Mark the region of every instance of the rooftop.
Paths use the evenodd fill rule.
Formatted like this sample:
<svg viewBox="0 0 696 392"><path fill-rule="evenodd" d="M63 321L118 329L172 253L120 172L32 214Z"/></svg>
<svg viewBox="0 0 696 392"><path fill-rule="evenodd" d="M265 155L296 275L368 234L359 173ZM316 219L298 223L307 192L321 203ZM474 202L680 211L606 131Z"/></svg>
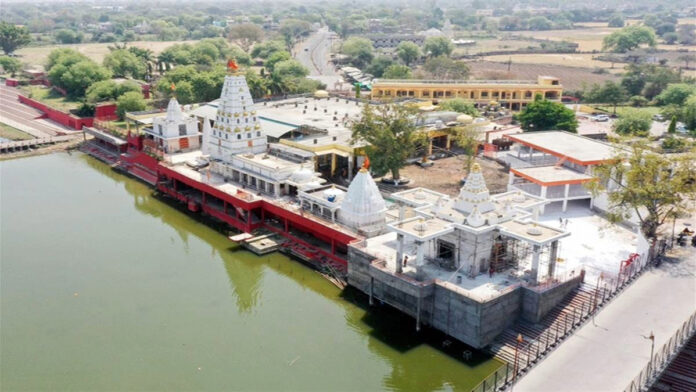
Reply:
<svg viewBox="0 0 696 392"><path fill-rule="evenodd" d="M607 143L566 132L560 131L546 131L542 132L529 132L504 136L511 140L555 156L559 158L565 158L574 163L582 165L591 165L604 163L612 159L620 151L619 148Z"/></svg>
<svg viewBox="0 0 696 392"><path fill-rule="evenodd" d="M543 186L549 186L571 184L579 184L591 181L594 177L570 169L561 165L559 166L541 166L515 169L514 167L509 169L516 175Z"/></svg>
<svg viewBox="0 0 696 392"><path fill-rule="evenodd" d="M373 88L382 85L427 85L431 84L454 85L488 85L492 84L501 85L513 85L517 86L522 85L530 85L528 86L538 85L538 81L534 80L453 80L436 80L414 79L376 79L373 84ZM562 85L557 85L553 86L545 86L551 88L556 87L561 89Z"/></svg>

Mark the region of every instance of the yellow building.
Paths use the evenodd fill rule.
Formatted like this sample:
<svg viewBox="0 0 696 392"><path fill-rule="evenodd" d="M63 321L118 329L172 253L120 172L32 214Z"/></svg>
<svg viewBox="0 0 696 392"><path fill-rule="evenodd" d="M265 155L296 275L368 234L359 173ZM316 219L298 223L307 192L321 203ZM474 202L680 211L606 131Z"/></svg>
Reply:
<svg viewBox="0 0 696 392"><path fill-rule="evenodd" d="M547 99L560 101L563 92L563 88L558 78L547 76L539 76L536 81L513 80L404 80L377 79L372 86L372 99L390 99L403 97L429 99L439 99L462 98L480 104L487 104L494 101L503 107L513 110L521 110L528 103L533 101L537 94Z"/></svg>

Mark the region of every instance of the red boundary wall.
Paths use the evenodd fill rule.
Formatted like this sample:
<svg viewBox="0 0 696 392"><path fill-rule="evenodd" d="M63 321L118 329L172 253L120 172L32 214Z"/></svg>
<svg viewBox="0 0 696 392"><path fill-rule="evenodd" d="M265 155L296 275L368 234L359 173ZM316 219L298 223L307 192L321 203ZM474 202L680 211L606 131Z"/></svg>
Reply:
<svg viewBox="0 0 696 392"><path fill-rule="evenodd" d="M20 95L18 97L20 102L27 105L44 112L47 118L60 124L80 131L84 125L90 127L93 126L94 117L88 117L80 118L50 107L40 102L24 96Z"/></svg>
<svg viewBox="0 0 696 392"><path fill-rule="evenodd" d="M112 121L118 119L117 110L117 105L112 103L108 104L103 104L95 107L95 113L94 117L99 120L106 121Z"/></svg>

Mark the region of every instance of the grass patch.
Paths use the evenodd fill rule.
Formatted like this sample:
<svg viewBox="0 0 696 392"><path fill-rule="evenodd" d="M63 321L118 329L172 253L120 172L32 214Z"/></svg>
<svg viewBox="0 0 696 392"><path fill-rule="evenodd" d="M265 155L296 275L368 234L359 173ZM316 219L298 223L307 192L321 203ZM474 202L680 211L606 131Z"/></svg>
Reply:
<svg viewBox="0 0 696 392"><path fill-rule="evenodd" d="M53 89L41 86L26 86L21 89L28 97L42 102L49 106L62 111L67 111L78 108L80 104L78 101L65 97L53 90Z"/></svg>
<svg viewBox="0 0 696 392"><path fill-rule="evenodd" d="M33 139L33 136L20 130L3 123L0 123L0 138L8 139L13 141L26 140Z"/></svg>

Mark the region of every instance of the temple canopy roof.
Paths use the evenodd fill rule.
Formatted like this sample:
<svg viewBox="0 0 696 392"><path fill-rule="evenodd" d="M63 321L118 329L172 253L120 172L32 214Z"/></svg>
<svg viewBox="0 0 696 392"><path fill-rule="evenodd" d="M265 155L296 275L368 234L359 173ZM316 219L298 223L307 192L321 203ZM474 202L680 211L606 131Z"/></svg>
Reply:
<svg viewBox="0 0 696 392"><path fill-rule="evenodd" d="M339 214L339 219L345 224L354 228L358 228L378 224L383 224L385 220L386 204L374 180L366 169L362 167L351 183L342 202Z"/></svg>

